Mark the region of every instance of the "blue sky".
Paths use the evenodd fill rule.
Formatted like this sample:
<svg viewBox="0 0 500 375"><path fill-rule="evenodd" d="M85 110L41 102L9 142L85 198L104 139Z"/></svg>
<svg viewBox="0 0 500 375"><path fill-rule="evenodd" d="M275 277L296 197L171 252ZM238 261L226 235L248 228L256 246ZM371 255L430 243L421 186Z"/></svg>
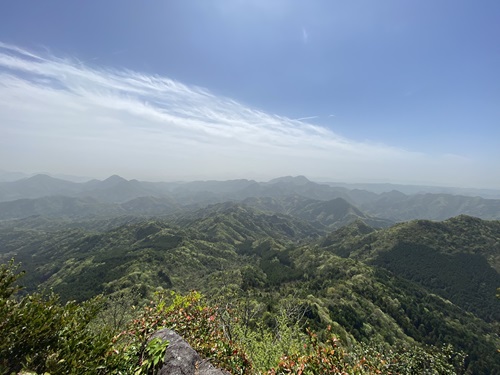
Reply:
<svg viewBox="0 0 500 375"><path fill-rule="evenodd" d="M305 1L281 0L117 1L13 1L0 4L0 152L0 169L76 174L103 177L116 173L129 178L165 180L203 178L248 178L265 179L288 174L345 182L388 182L500 188L500 2L455 0Z"/></svg>

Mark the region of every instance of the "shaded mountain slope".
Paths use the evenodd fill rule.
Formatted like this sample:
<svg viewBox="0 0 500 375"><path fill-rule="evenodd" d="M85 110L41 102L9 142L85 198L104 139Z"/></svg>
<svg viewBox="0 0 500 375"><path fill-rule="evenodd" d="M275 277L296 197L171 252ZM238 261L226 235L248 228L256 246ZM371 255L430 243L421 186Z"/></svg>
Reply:
<svg viewBox="0 0 500 375"><path fill-rule="evenodd" d="M286 177L277 178L267 182L261 183L250 186L239 193L238 196L241 200L248 197L280 197L297 195L312 199L323 200L329 200L337 198L350 199L347 189L334 187L313 182L302 176L293 177L288 176Z"/></svg>
<svg viewBox="0 0 500 375"><path fill-rule="evenodd" d="M161 197L145 196L143 197L138 197L120 204L120 207L127 212L132 214L147 215L166 215L174 213L179 211L182 209L178 203L171 198L167 197Z"/></svg>
<svg viewBox="0 0 500 375"><path fill-rule="evenodd" d="M342 338L342 331L360 341L382 342L394 344L401 340L436 345L451 344L456 348L468 353L468 368L466 373L487 374L500 372L500 358L496 352L499 339L492 325L487 324L482 320L464 312L462 308L414 283L381 269L374 268L350 259L340 259L336 256L326 254L319 248L317 252L305 251L296 257L296 263L302 265L310 278L306 282L306 288L311 292L307 301L312 302L311 313L318 316L324 324L330 324L338 329Z"/></svg>
<svg viewBox="0 0 500 375"><path fill-rule="evenodd" d="M22 219L34 216L39 216L44 218L82 220L117 217L125 215L150 216L155 216L170 215L183 209L170 198L140 197L121 203L102 203L91 197L78 198L63 196L49 196L32 199L22 199L5 202L0 202L0 220Z"/></svg>
<svg viewBox="0 0 500 375"><path fill-rule="evenodd" d="M500 303L495 297L496 288L500 285L500 221L487 221L463 215L443 222L435 222L420 220L399 224L390 228L362 233L348 227L343 228L327 237L322 246L335 254L360 260L389 270L395 274L414 281L484 319L492 321L500 319Z"/></svg>
<svg viewBox="0 0 500 375"><path fill-rule="evenodd" d="M394 224L391 221L370 216L365 214L353 205L342 198L337 198L326 201L315 200L296 195L279 198L263 197L254 197L248 198L243 201L244 204L266 211L283 213L304 220L313 224L319 224L330 229L336 229L357 220L362 220L370 225L374 227L386 227Z"/></svg>
<svg viewBox="0 0 500 375"><path fill-rule="evenodd" d="M113 203L122 203L139 197L152 196L158 196L163 195L154 190L146 188L142 183L136 180L127 180L115 175L103 181L99 182L95 185L87 185L87 187L92 186L92 189L86 189L79 193L79 196L86 197L91 197L102 202Z"/></svg>
<svg viewBox="0 0 500 375"><path fill-rule="evenodd" d="M49 196L35 199L21 199L13 201L4 202L0 202L0 220L24 218L31 216L41 216L49 218L77 218L101 216L115 216L125 214L126 210L117 205L108 204L99 202L92 198L76 198L64 196Z"/></svg>

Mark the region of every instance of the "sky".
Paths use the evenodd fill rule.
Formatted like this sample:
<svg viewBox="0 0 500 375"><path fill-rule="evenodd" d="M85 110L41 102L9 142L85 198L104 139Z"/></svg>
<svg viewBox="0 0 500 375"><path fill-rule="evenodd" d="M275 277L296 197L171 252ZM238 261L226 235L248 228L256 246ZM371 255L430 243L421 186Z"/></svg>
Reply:
<svg viewBox="0 0 500 375"><path fill-rule="evenodd" d="M500 2L496 0L349 0L201 0L139 1L119 0L70 2L65 0L37 1L18 0L0 3L0 170L78 175L102 178L115 174L128 178L157 181L248 178L264 180L287 175L304 175L313 180L352 182L383 182L500 189Z"/></svg>

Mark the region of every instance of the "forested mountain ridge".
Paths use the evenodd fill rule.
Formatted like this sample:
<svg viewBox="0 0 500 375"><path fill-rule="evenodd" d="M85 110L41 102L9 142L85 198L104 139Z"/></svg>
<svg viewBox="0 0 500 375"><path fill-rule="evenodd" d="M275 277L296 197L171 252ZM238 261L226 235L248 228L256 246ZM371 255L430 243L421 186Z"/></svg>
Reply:
<svg viewBox="0 0 500 375"><path fill-rule="evenodd" d="M440 223L420 221L399 224L386 229L374 229L359 220L324 237L322 230L294 217L257 210L248 206L230 202L211 206L169 219L143 220L98 231L79 228L44 231L41 227L34 229L4 226L0 231L0 249L3 260L15 257L28 272L24 283L33 290L37 285L53 288L65 300L72 299L85 300L99 293L136 295L146 297L159 288L184 292L196 288L216 299L228 295L249 300L255 308L255 318L266 320L276 312L277 301L286 300L303 308L309 324L320 330L330 325L343 342L377 342L383 345L434 345L451 344L456 349L468 354L467 365L471 373L483 374L500 372L500 358L495 354L500 342L495 321L498 309L494 296L499 274L485 259L494 262L499 251L496 245L499 223L462 216ZM401 243L406 244L402 251L412 250L410 244L418 249L427 251L426 256L439 267L417 263L408 270L400 262ZM423 270L432 273L430 281L448 282L442 276L459 271L464 281L446 287L444 291L414 276ZM455 261L448 264L434 260L442 256L448 260L466 253L480 260L475 263ZM478 303L475 293L486 303ZM388 259L382 254L392 254Z"/></svg>
<svg viewBox="0 0 500 375"><path fill-rule="evenodd" d="M382 252L390 250L393 246L402 243L417 243L438 249L442 253L451 255L461 253L478 254L485 258L491 267L500 273L500 221L494 220L485 220L465 215L461 215L439 222L424 220L414 220L396 224L388 228L380 230L364 226L358 222L351 224L329 234L325 239L323 244L328 247L331 242L331 248L340 255L367 261L371 261Z"/></svg>
<svg viewBox="0 0 500 375"><path fill-rule="evenodd" d="M33 199L22 199L6 202L0 202L0 220L22 219L39 216L45 218L75 220L93 220L115 218L127 215L132 215L142 217L189 216L197 209L207 208L211 205L200 204L182 205L171 198L165 197L139 197L123 203L101 203L94 198L78 198L62 196L51 196ZM375 227L386 227L394 223L391 221L364 214L354 206L340 197L329 201L318 201L295 195L280 198L262 197L256 197L248 198L241 202L233 201L233 203L255 208L270 213L287 215L307 222L321 230L338 228L358 219L362 220Z"/></svg>
<svg viewBox="0 0 500 375"><path fill-rule="evenodd" d="M352 224L329 235L322 243L324 248L338 255L355 259L390 270L395 274L416 282L467 310L487 320L496 321L500 319L500 303L495 297L495 290L500 284L500 221L487 221L472 217L462 215L442 222L435 222L424 220L418 220L397 224L390 228L379 230L364 229L364 233L359 233L359 223Z"/></svg>
<svg viewBox="0 0 500 375"><path fill-rule="evenodd" d="M27 280L32 286L48 279L47 286L52 286L65 298L83 299L106 290L108 281L119 283L121 278L138 277L134 285L143 284L152 288L156 274L149 275L153 269L170 274L176 288L186 291L200 285L199 276L224 268L233 268L238 244L272 238L275 243L296 243L318 238L323 232L305 222L283 215L266 213L232 203L210 206L170 221L149 220L117 227L104 232L87 231L80 228L45 231L40 229L16 229L8 226L0 230L0 254L5 260L13 256L24 264L30 275ZM30 280L37 275L42 277L37 280Z"/></svg>
<svg viewBox="0 0 500 375"><path fill-rule="evenodd" d="M292 216L275 213L264 212L247 206L231 202L226 203L211 205L207 207L181 216L174 221L183 228L188 228L205 234L206 238L219 241L225 241L233 244L255 239L268 237L277 240L284 238L296 241L304 241L313 238L318 238L325 231L316 228L304 221L296 218Z"/></svg>
<svg viewBox="0 0 500 375"><path fill-rule="evenodd" d="M282 198L260 197L254 197L245 199L243 203L252 207L271 212L278 212L299 218L308 222L319 224L329 229L339 228L357 220L361 220L374 227L386 227L392 225L392 221L383 219L365 214L351 203L342 198L337 198L329 200L323 201L307 198L297 195Z"/></svg>

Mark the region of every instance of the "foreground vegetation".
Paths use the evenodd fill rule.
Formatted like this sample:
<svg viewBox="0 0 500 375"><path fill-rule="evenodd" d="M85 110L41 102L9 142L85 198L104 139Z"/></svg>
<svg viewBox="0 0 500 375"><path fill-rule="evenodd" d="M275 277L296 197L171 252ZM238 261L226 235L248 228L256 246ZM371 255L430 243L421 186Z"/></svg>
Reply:
<svg viewBox="0 0 500 375"><path fill-rule="evenodd" d="M0 267L0 335L3 339L0 343L0 372L6 374L22 371L58 374L148 374L158 367L168 344L148 339L152 333L164 327L171 328L183 336L195 350L214 364L235 374L378 374L447 374L464 373L464 355L455 351L450 347L396 347L389 350L378 344L345 344L332 334L330 326L320 334L304 329L302 319L282 309L270 325L248 319L246 306L239 301L224 306L206 305L200 293L192 292L184 296L176 294L157 294L149 304L135 311L104 309L102 296L83 303L68 302L62 305L55 294L46 296L36 293L18 296L19 289L15 282L22 274L16 272L17 267L11 262ZM115 317L130 314L133 318L117 326L104 323L111 313Z"/></svg>

